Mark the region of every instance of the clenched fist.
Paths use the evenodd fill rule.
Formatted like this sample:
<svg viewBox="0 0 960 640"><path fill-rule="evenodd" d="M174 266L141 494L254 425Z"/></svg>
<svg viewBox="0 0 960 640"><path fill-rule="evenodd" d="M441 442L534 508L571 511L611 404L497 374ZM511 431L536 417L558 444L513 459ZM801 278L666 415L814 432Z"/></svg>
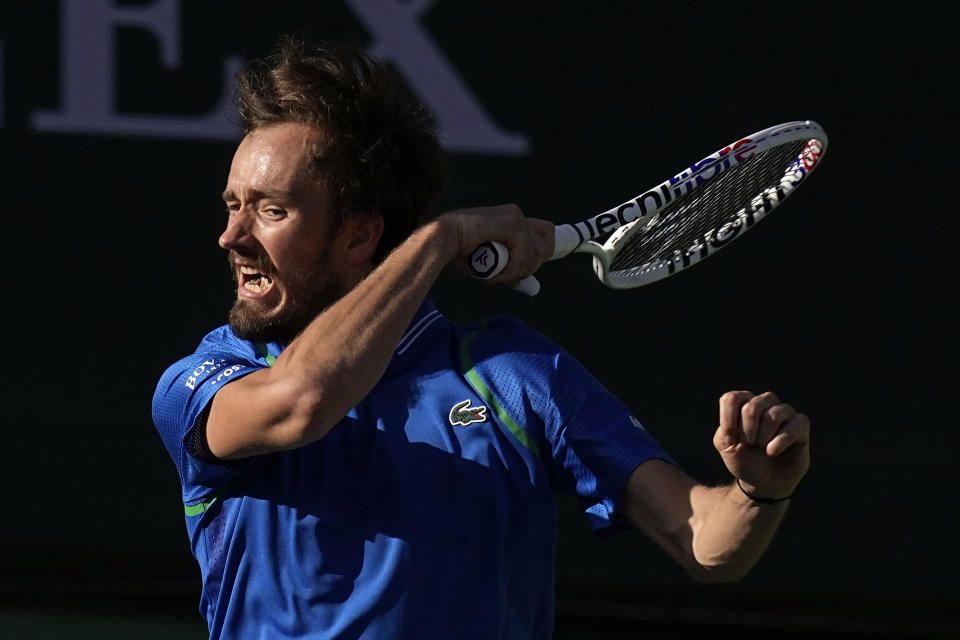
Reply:
<svg viewBox="0 0 960 640"><path fill-rule="evenodd" d="M729 471L739 480L743 489L755 497L778 499L791 495L809 468L810 422L806 415L797 412L790 404L782 403L772 391L756 395L748 391L729 391L719 398L719 426L714 437L714 444Z"/></svg>

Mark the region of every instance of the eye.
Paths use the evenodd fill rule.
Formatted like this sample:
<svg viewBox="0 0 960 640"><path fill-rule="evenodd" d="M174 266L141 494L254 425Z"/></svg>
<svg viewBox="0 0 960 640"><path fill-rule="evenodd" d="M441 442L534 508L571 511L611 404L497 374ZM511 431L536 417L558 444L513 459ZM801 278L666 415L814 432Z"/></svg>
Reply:
<svg viewBox="0 0 960 640"><path fill-rule="evenodd" d="M281 219L287 216L287 212L280 207L273 206L269 206L262 209L262 214L266 217L272 219Z"/></svg>

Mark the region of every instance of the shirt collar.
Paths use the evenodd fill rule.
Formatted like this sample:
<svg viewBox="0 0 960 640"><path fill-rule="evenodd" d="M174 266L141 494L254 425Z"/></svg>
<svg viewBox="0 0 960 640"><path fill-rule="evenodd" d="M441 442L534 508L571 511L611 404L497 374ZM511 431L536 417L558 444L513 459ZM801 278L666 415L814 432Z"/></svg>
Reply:
<svg viewBox="0 0 960 640"><path fill-rule="evenodd" d="M401 356L408 352L412 346L422 340L427 333L429 328L436 325L437 321L443 319L432 300L428 298L426 298L412 320L407 330L399 341L395 350L395 355Z"/></svg>
<svg viewBox="0 0 960 640"><path fill-rule="evenodd" d="M415 344L421 343L429 328L439 326L437 322L445 317L439 312L431 299L427 298L421 305L404 334L399 341L394 353L395 357L407 354ZM272 342L267 344L261 343L251 343L256 353L257 359L263 360L268 366L272 366L277 354L281 353L286 348L286 343Z"/></svg>

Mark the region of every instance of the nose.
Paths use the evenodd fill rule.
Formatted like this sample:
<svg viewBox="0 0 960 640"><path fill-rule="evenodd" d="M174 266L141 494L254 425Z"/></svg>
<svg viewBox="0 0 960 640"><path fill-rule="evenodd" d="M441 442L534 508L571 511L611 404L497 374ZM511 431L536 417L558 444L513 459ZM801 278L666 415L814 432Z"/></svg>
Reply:
<svg viewBox="0 0 960 640"><path fill-rule="evenodd" d="M249 227L249 217L242 211L232 211L228 218L226 227L218 241L219 246L224 249L236 249L250 246L253 240L250 234Z"/></svg>

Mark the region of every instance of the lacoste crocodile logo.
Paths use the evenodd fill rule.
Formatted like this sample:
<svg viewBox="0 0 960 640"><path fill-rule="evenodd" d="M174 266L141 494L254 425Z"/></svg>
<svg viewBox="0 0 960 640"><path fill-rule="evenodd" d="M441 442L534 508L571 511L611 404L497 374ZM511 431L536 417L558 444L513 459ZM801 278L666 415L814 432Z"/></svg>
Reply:
<svg viewBox="0 0 960 640"><path fill-rule="evenodd" d="M469 406L471 401L468 399L454 405L450 410L449 419L452 426L461 425L466 426L472 423L482 422L486 421L486 406L473 407Z"/></svg>

